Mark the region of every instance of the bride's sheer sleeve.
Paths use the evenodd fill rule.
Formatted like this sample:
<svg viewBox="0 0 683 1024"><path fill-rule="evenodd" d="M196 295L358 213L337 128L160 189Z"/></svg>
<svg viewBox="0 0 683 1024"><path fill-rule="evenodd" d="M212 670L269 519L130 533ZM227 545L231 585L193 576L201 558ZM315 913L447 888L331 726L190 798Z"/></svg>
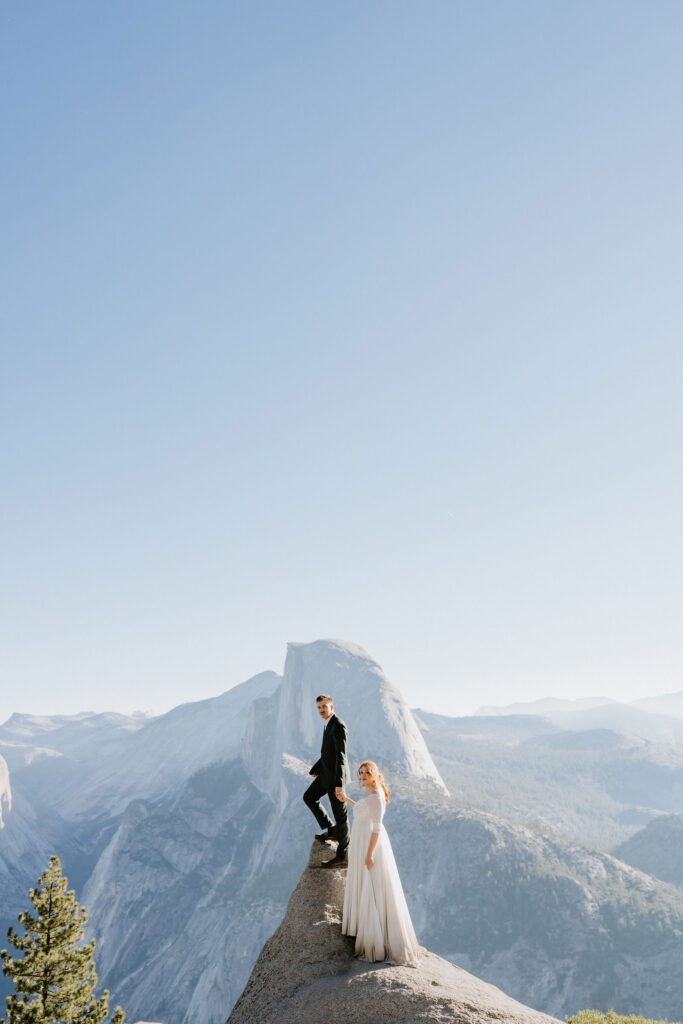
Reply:
<svg viewBox="0 0 683 1024"><path fill-rule="evenodd" d="M367 798L368 807L371 817L371 831L379 834L385 809L385 802L378 793L371 793Z"/></svg>

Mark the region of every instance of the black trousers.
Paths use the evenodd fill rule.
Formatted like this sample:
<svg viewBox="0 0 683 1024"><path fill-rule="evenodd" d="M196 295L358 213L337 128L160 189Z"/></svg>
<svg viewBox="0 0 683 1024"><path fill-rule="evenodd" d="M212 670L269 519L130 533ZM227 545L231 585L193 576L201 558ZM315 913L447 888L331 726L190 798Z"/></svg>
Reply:
<svg viewBox="0 0 683 1024"><path fill-rule="evenodd" d="M338 841L337 856L346 855L349 843L349 835L347 805L336 797L334 784L328 787L327 783L319 777L314 779L312 783L304 793L303 800L312 812L321 829L329 829L333 824L327 812L320 802L321 798L326 794L329 798L337 829L337 837Z"/></svg>

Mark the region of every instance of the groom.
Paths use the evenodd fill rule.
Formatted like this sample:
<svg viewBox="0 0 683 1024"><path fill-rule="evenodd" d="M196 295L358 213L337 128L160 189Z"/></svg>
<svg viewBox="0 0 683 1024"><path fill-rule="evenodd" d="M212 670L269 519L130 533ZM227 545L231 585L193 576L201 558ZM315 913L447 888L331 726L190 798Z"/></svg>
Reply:
<svg viewBox="0 0 683 1024"><path fill-rule="evenodd" d="M332 860L323 862L322 868L342 868L348 865L347 853L349 842L348 816L345 803L339 799L343 792L343 786L348 777L346 756L347 730L345 723L334 714L334 704L331 696L323 694L316 698L317 710L324 723L321 757L309 771L314 780L304 794L303 799L312 812L321 828L327 830L315 837L321 841L334 838L338 843L337 852ZM324 793L328 795L335 821L334 825L320 801Z"/></svg>

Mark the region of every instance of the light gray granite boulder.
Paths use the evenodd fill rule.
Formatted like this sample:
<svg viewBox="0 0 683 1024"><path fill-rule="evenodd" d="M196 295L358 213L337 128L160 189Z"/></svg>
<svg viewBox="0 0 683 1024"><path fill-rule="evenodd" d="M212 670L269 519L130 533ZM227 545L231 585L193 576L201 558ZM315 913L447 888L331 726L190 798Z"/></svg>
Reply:
<svg viewBox="0 0 683 1024"><path fill-rule="evenodd" d="M263 948L245 988L230 1016L227 1024L359 1024L442 1022L457 1024L558 1024L556 1019L532 1009L506 996L503 992L424 949L419 968L362 962L354 957L354 940L341 935L341 916L346 871L320 869L321 862L331 856L332 847L314 842L308 865L290 899L284 920Z"/></svg>

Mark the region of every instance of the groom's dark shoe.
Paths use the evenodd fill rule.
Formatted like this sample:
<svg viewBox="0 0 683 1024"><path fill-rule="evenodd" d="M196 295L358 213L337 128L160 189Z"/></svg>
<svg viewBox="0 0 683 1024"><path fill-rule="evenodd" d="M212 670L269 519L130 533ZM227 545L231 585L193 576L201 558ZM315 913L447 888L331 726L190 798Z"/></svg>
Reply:
<svg viewBox="0 0 683 1024"><path fill-rule="evenodd" d="M337 842L337 826L332 826L322 833L315 835L315 839L320 842L325 842L329 840Z"/></svg>
<svg viewBox="0 0 683 1024"><path fill-rule="evenodd" d="M340 856L336 855L332 860L322 862L321 868L344 868L348 867L348 859L346 855Z"/></svg>

